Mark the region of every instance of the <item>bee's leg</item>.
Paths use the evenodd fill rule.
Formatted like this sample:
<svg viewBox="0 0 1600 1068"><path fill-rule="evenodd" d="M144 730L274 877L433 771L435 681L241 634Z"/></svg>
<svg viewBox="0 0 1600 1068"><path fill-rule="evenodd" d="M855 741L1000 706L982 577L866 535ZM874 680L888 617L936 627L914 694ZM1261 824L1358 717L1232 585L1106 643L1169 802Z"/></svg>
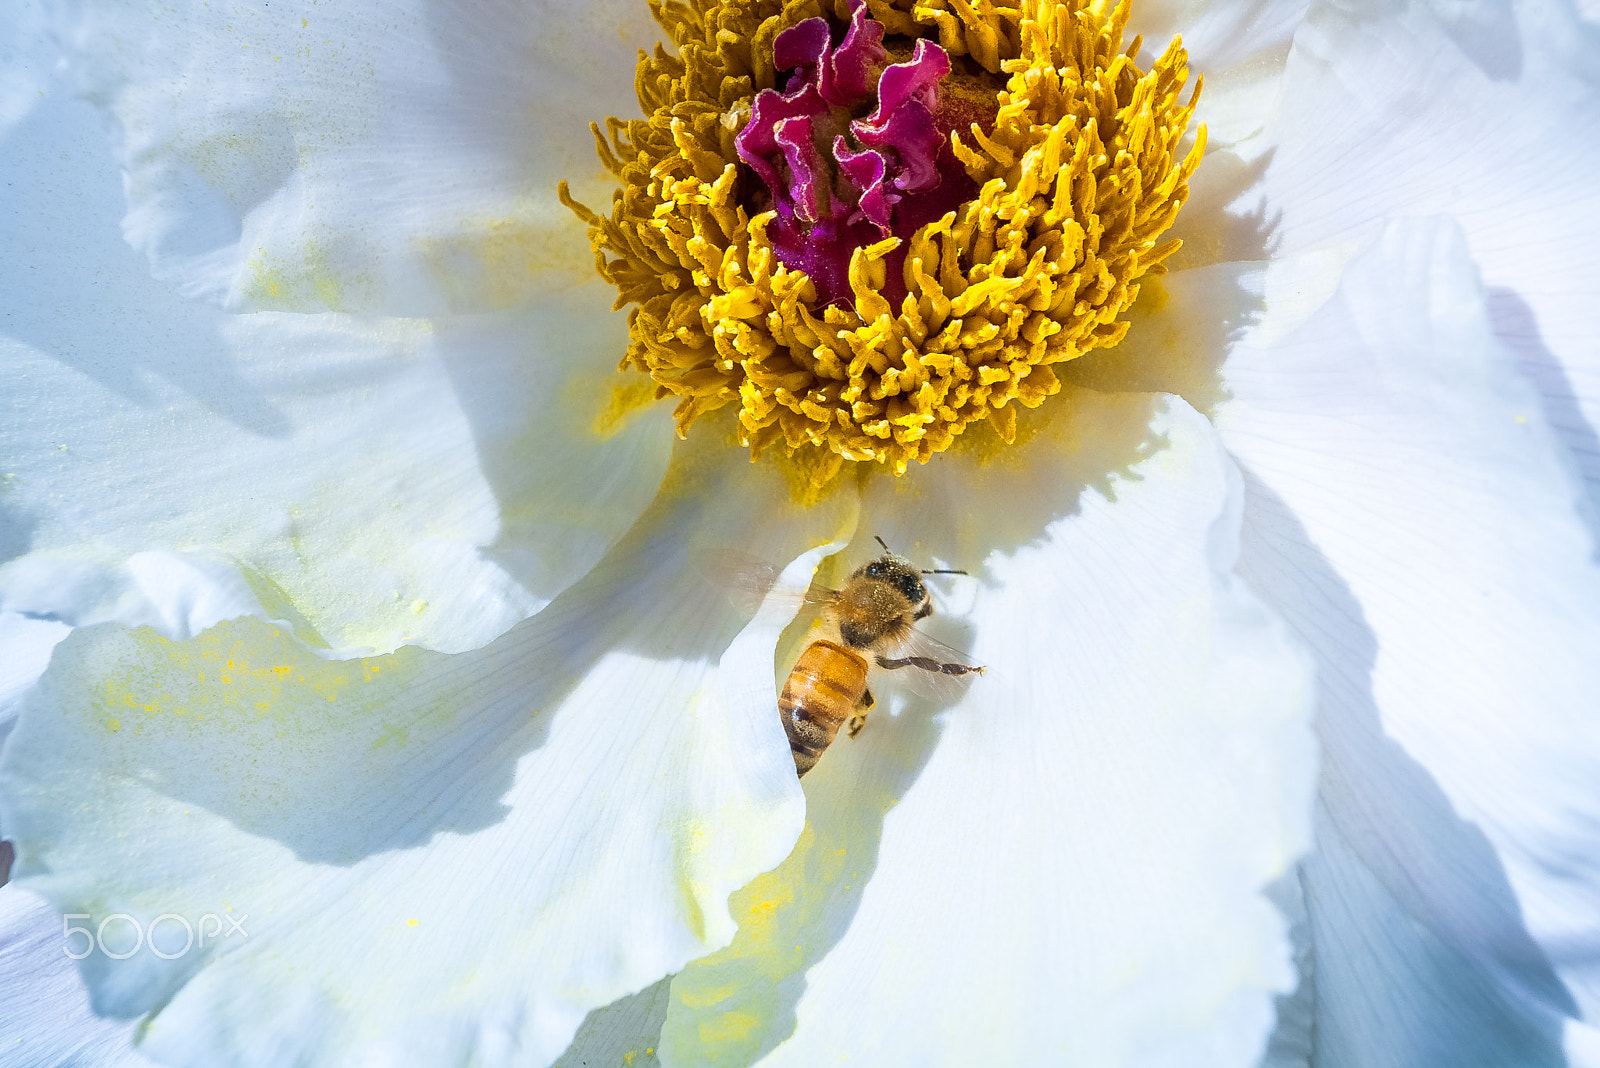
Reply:
<svg viewBox="0 0 1600 1068"><path fill-rule="evenodd" d="M863 691L863 697L857 707L857 711L847 720L846 725L848 736L852 739L856 737L864 726L866 721L866 712L875 706L875 700L870 689Z"/></svg>
<svg viewBox="0 0 1600 1068"><path fill-rule="evenodd" d="M907 667L915 667L935 674L962 675L970 673L984 674L987 668L980 666L973 666L956 663L943 663L930 658L917 656L895 659L880 657L876 659L877 665L886 669L895 670Z"/></svg>

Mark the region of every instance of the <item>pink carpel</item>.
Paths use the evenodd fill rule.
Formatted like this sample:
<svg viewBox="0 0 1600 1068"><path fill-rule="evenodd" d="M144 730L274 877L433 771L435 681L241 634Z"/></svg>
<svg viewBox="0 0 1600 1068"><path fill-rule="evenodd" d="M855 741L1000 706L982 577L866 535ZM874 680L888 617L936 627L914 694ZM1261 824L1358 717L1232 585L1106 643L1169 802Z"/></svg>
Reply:
<svg viewBox="0 0 1600 1068"><path fill-rule="evenodd" d="M811 277L821 304L851 304L848 267L854 250L895 235L903 240L976 194L976 187L949 147L950 121L941 121L937 85L951 70L950 58L936 43L918 39L909 62L889 65L882 43L885 27L867 17L864 0L852 0L850 20L835 46L835 30L824 18L811 18L786 29L773 41L776 68L792 71L782 91L767 89L756 95L749 121L734 142L740 158L766 185L776 217L766 233L780 262ZM904 297L904 244L886 258L887 275L882 294L894 304Z"/></svg>

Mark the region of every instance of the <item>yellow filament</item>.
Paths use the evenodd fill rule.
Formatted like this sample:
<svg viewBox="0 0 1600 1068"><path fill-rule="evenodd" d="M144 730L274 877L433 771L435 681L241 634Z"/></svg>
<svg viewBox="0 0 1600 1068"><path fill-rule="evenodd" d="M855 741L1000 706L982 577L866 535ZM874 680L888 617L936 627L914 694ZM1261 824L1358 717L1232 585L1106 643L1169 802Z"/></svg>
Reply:
<svg viewBox="0 0 1600 1068"><path fill-rule="evenodd" d="M992 129L956 132L952 147L980 190L974 199L910 236L903 272L906 295L897 308L883 295L886 255L901 243L895 237L855 251L848 269L854 307L818 307L812 280L779 262L765 233L775 214L750 214L736 197L739 165L734 145L757 91L775 86L771 42L782 28L824 12L842 21L845 3L691 0L651 4L680 53L641 55L635 85L646 118L594 127L600 157L621 183L609 219L560 194L587 223L599 273L618 288L618 309L631 304L629 348L622 364L651 374L657 398L674 397L680 435L703 414L736 403L740 440L756 457L773 445L800 457L813 480L833 478L842 460L881 462L898 473L948 447L974 420L988 419L1007 443L1016 433L1015 403L1034 408L1061 388L1050 366L1122 340L1141 276L1158 271L1179 242L1159 241L1188 194L1188 181L1204 149L1204 127L1182 159L1175 154L1191 120L1199 90L1179 100L1189 72L1179 39L1144 73L1133 62L1141 41L1121 48L1131 0L1110 5L1092 0L867 0L870 13L892 35L932 37L953 56L967 55L992 75L997 111Z"/></svg>

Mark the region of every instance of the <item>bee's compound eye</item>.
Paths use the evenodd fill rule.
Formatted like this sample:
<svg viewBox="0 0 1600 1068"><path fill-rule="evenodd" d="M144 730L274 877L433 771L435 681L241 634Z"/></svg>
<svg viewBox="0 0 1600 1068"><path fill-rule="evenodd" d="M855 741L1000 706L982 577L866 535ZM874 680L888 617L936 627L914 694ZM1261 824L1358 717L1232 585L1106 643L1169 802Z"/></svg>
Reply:
<svg viewBox="0 0 1600 1068"><path fill-rule="evenodd" d="M867 565L864 572L866 576L874 578L880 578L884 577L888 570L885 564L881 562L873 562Z"/></svg>
<svg viewBox="0 0 1600 1068"><path fill-rule="evenodd" d="M915 573L903 572L896 576L894 581L896 586L905 597L914 605L919 605L928 597L925 585Z"/></svg>

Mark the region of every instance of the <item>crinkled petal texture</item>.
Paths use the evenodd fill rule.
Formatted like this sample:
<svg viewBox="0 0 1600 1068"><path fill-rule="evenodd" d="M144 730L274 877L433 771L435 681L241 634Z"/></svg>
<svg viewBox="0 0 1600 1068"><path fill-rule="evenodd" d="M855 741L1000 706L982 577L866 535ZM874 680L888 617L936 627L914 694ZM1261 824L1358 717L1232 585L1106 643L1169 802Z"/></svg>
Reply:
<svg viewBox="0 0 1600 1068"><path fill-rule="evenodd" d="M4 1036L4 1060L8 1068L151 1068L152 1063L132 1049L132 1026L97 1017L90 1010L83 986L70 959L63 952L63 920L41 897L15 886L0 886L0 976L4 976L5 996L0 998L0 1036Z"/></svg>
<svg viewBox="0 0 1600 1068"><path fill-rule="evenodd" d="M387 656L331 663L259 620L226 622L185 643L111 625L78 629L63 643L28 701L0 760L0 817L18 846L17 881L100 935L82 966L97 1012L144 1018L141 1047L156 1060L186 1066L547 1064L566 1047L586 1014L723 945L734 933L727 895L787 855L803 825L803 802L774 705L770 650L790 614L769 608L745 629L724 595L690 567L690 546L736 545L773 560L793 560L802 588L822 551L854 525L854 499L802 511L781 478L726 447L707 460L687 448L650 512L604 562L544 611L483 649L451 656L407 647Z"/></svg>
<svg viewBox="0 0 1600 1068"><path fill-rule="evenodd" d="M1244 207L1265 207L1281 254L1336 247L1347 257L1390 218L1448 212L1458 219L1487 288L1491 323L1539 389L1547 419L1587 476L1590 520L1600 530L1600 348L1600 301L1593 300L1600 223L1600 28L1582 21L1565 0L1472 3L1343 0L1316 4L1297 34L1283 84L1282 105L1267 134L1274 150L1261 185L1248 192Z"/></svg>
<svg viewBox="0 0 1600 1068"><path fill-rule="evenodd" d="M1334 1068L1434 1064L1473 1065L1591 1063L1593 1034L1576 1022L1600 1011L1600 954L1594 924L1600 895L1600 726L1592 717L1600 680L1600 587L1592 539L1579 514L1580 484L1515 356L1498 342L1464 234L1450 219L1397 221L1351 260L1332 299L1295 329L1279 330L1271 314L1229 357L1220 427L1249 484L1242 572L1313 649L1319 664L1319 735L1324 753L1317 851L1302 872L1314 977L1316 1063Z"/></svg>
<svg viewBox="0 0 1600 1068"><path fill-rule="evenodd" d="M220 620L250 613L281 621L308 643L344 656L412 643L453 651L480 646L539 608L589 569L646 507L665 469L669 428L662 413L631 419L606 380L625 336L598 284L515 311L429 320L272 313L233 316L180 297L149 278L147 263L117 233L123 198L116 165L89 106L51 95L9 133L0 156L13 221L0 234L0 453L0 608L86 624L105 621L152 625L170 637L186 638Z"/></svg>
<svg viewBox="0 0 1600 1068"><path fill-rule="evenodd" d="M631 104L634 51L658 39L646 5L627 0L593 3L400 0L329 5L297 0L246 8L186 0L176 4L59 4L53 29L63 44L68 80L102 106L118 129L129 200L124 233L179 292L242 308L428 315L539 304L550 291L590 277L592 265L578 225L555 199L555 185L563 177L605 197L587 129L590 115L622 112Z"/></svg>
<svg viewBox="0 0 1600 1068"><path fill-rule="evenodd" d="M928 566L971 568L972 578L933 577L951 618L923 625L988 668L953 702L895 696L897 671L876 675L879 702L857 740L838 739L806 778L808 830L786 862L733 897L740 932L730 947L677 975L659 1052L664 1065L970 1064L1252 1065L1272 1024L1272 993L1293 986L1284 922L1260 892L1307 846L1314 759L1310 735L1311 665L1280 624L1233 576L1242 487L1209 424L1179 399L1075 391L1048 433L986 466L956 455L896 483L880 482L866 500L856 558L873 552L870 532Z"/></svg>

